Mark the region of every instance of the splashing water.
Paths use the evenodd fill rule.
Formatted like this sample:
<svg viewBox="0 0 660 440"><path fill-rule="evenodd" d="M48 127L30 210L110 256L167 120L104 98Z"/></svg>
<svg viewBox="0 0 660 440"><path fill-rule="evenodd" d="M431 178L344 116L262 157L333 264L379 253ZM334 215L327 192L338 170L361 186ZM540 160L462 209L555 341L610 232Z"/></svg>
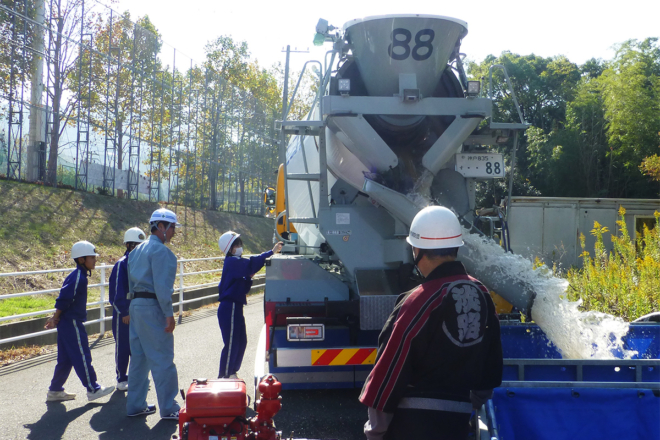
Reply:
<svg viewBox="0 0 660 440"><path fill-rule="evenodd" d="M487 286L512 303L527 304L531 295L535 294L531 312L533 320L544 332L550 341L558 350L564 359L613 359L620 358L629 359L638 356L638 351L624 349L622 338L628 333L629 325L622 319L600 312L579 310L581 301L568 301L566 291L569 284L567 280L555 277L546 266L534 269L531 261L519 255L508 253L491 239L484 238L463 228L463 237L465 244L459 254L459 260L463 261L470 272L478 278ZM423 175L418 180L413 191L405 196L420 209L432 204L429 191L432 180L428 175Z"/></svg>
<svg viewBox="0 0 660 440"><path fill-rule="evenodd" d="M581 301L575 302L567 300L566 290L569 284L566 280L554 277L548 267L533 269L532 262L521 256L508 253L492 240L483 238L464 229L463 234L465 245L464 255L471 260L476 277L481 279L488 287L493 288L507 300L507 286L524 285L528 294L536 293L532 308L532 317L559 351L563 358L575 359L592 358L598 359L631 358L636 356L638 352L624 349L622 338L628 331L630 325L622 319L606 314L592 311L586 312L578 310ZM495 276L498 280L493 286L482 278L482 274L491 279Z"/></svg>

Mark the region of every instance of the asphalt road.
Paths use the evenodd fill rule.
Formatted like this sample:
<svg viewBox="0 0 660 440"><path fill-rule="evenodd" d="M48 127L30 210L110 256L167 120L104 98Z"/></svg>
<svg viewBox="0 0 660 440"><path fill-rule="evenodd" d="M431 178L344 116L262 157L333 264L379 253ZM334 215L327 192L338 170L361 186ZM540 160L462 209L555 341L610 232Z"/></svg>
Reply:
<svg viewBox="0 0 660 440"><path fill-rule="evenodd" d="M45 403L46 394L56 363L56 352L0 368L0 439L37 439L41 440L60 439L170 439L178 430L177 422L161 420L157 414L140 418L127 418L125 411L125 393L117 391L110 396L91 403L87 401L84 390L73 370L65 386L67 391L79 394L76 400L60 403ZM363 440L362 426L366 420L366 408L357 401L359 390L320 390L316 391L286 391L282 393L283 408L275 418L277 428L283 432L283 437L318 439ZM198 311L185 318L175 331L175 361L178 370L179 388L187 389L193 379L203 377L212 378L217 377L222 340L214 308ZM262 294L250 296L245 312L248 335L248 346L239 376L246 380L251 401L255 350L263 319ZM93 364L102 385L114 385L114 342L112 338L99 341L91 341ZM153 385L147 400L156 404L156 394ZM248 408L248 418L254 413Z"/></svg>

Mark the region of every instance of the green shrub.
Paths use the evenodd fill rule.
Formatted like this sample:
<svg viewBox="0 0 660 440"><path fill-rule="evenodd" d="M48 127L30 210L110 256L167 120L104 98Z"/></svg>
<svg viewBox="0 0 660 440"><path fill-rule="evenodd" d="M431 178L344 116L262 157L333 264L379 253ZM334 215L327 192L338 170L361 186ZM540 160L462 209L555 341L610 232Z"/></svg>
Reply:
<svg viewBox="0 0 660 440"><path fill-rule="evenodd" d="M597 237L593 257L585 248L585 240L582 234L580 238L582 249L583 269L570 269L566 276L570 284L568 295L571 300L583 300L582 307L587 310L594 310L618 316L628 321L632 321L646 314L660 310L660 213L655 212L656 226L651 230L646 226L635 242L630 236L625 223L625 210L622 206L619 211L620 219L617 223L619 231L618 237L612 233L613 250L608 253L603 243L603 234L609 230L595 221L591 234Z"/></svg>

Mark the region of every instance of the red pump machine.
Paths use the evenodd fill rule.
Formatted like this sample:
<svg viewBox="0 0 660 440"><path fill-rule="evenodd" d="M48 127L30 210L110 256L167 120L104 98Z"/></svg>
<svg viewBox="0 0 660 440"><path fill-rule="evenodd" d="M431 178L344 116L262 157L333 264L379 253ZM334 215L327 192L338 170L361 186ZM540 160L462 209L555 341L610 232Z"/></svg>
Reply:
<svg viewBox="0 0 660 440"><path fill-rule="evenodd" d="M179 433L181 440L280 440L281 432L276 431L272 418L281 408L281 398L279 394L283 385L272 375L268 375L260 383L258 387L262 398L256 402L256 415L250 419L245 418L248 402L245 381L238 379L198 379L194 380L185 396L185 403L179 414Z"/></svg>

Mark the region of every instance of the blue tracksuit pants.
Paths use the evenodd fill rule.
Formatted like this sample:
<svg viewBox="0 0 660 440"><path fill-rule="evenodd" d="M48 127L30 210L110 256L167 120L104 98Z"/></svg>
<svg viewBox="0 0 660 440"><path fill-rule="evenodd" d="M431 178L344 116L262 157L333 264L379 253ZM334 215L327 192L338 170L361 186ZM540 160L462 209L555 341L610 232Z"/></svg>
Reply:
<svg viewBox="0 0 660 440"><path fill-rule="evenodd" d="M247 338L245 322L242 305L229 301L221 301L218 310L218 320L224 344L221 354L220 360L219 377L225 377L237 373L241 366L247 344Z"/></svg>
<svg viewBox="0 0 660 440"><path fill-rule="evenodd" d="M168 415L179 410L179 404L174 400L179 391L177 371L174 361L174 338L172 333L165 333L166 320L157 299L137 298L131 301L129 312L130 318L130 367L128 376L127 413L132 414L147 408L148 404L146 399L149 386L148 372L151 371L157 395L158 405L161 417Z"/></svg>
<svg viewBox="0 0 660 440"><path fill-rule="evenodd" d="M113 310L112 330L115 341L115 361L117 382L124 382L128 380L127 372L129 363L130 351L129 325L122 322L121 318L117 312Z"/></svg>
<svg viewBox="0 0 660 440"><path fill-rule="evenodd" d="M54 391L62 391L64 385L68 378L72 368L73 368L80 379L84 387L89 391L93 391L99 388L95 371L92 365L92 360L88 342L88 337L83 322L65 318L60 320L57 326L57 343L58 349L57 362L49 390Z"/></svg>

